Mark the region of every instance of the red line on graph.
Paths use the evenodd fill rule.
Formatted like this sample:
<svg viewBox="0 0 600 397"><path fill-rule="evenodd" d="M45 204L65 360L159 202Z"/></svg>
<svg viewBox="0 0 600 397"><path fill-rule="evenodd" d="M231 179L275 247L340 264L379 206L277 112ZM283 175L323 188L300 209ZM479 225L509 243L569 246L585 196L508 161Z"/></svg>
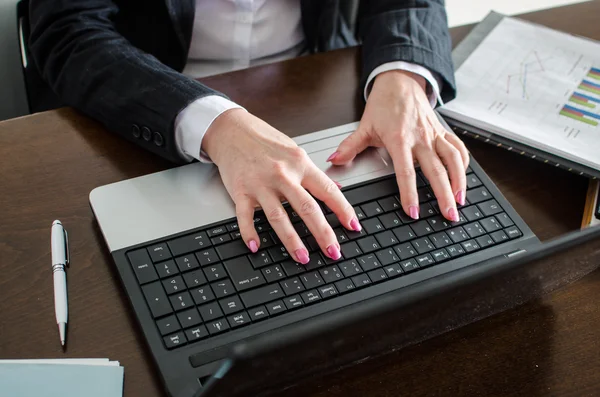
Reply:
<svg viewBox="0 0 600 397"><path fill-rule="evenodd" d="M541 69L542 69L543 72L544 70L544 68L542 63L537 53L537 51L533 51L534 54L539 64Z"/></svg>

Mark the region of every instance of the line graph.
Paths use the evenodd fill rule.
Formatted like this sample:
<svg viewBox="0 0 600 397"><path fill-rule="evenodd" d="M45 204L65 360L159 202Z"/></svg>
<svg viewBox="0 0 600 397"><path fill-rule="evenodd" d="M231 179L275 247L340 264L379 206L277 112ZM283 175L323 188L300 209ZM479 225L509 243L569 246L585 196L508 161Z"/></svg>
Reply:
<svg viewBox="0 0 600 397"><path fill-rule="evenodd" d="M529 99L527 82L528 84L528 74L542 73L548 70L544 67L544 63L540 57L537 50L530 50L519 64L519 71L507 75L506 92L509 96L511 93L511 82L514 82L518 78L518 88L521 94L521 99ZM548 57L543 60L546 61L553 57Z"/></svg>

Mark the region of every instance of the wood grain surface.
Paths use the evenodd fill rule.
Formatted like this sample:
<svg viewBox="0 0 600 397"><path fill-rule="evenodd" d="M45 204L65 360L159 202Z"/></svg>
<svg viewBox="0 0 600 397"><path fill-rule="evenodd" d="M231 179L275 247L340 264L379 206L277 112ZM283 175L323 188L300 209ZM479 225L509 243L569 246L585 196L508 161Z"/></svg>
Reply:
<svg viewBox="0 0 600 397"><path fill-rule="evenodd" d="M98 226L89 207L88 194L95 187L165 169L173 165L107 132L103 127L69 107L0 123L0 358L108 357L125 365L125 396L164 396L164 392L126 300ZM311 379L285 396L456 396L461 395L600 396L600 272L596 272L550 296L389 355L318 379ZM357 87L360 51L359 47L325 53L204 79L207 84L228 94L232 99L291 136L358 120L363 106ZM544 241L580 227L588 180L480 143L466 140L469 149L536 234ZM50 224L60 218L70 234L72 265L68 272L69 303L69 334L66 354L60 349L54 315L50 254ZM600 39L600 1L526 14L524 18L579 35ZM472 27L453 28L452 37L457 43Z"/></svg>

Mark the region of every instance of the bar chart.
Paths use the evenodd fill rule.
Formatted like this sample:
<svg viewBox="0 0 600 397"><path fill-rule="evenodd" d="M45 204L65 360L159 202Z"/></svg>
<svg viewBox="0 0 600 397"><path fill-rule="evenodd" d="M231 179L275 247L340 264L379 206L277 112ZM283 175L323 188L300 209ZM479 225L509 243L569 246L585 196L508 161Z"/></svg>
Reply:
<svg viewBox="0 0 600 397"><path fill-rule="evenodd" d="M600 110L600 69L592 66L580 82L577 87L568 98L569 103L562 106L559 112L560 115L586 124L592 126L597 127L600 123L600 113L597 112Z"/></svg>

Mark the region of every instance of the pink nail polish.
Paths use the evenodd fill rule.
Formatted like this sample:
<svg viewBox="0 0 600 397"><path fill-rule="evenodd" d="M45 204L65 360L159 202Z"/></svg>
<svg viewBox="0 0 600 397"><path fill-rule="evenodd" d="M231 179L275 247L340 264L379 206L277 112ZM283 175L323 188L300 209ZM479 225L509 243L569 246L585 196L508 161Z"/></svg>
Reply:
<svg viewBox="0 0 600 397"><path fill-rule="evenodd" d="M449 208L447 212L448 214L448 218L453 221L456 222L460 221L459 220L459 218L457 210L455 208L451 207L452 208Z"/></svg>
<svg viewBox="0 0 600 397"><path fill-rule="evenodd" d="M250 240L248 244L248 246L252 253L256 253L258 251L258 247L256 241L252 240Z"/></svg>
<svg viewBox="0 0 600 397"><path fill-rule="evenodd" d="M357 218L353 218L350 223L352 230L357 231L357 232L362 230L362 228Z"/></svg>
<svg viewBox="0 0 600 397"><path fill-rule="evenodd" d="M417 206L410 206L409 209L409 215L412 219L417 220L419 219L419 210Z"/></svg>
<svg viewBox="0 0 600 397"><path fill-rule="evenodd" d="M307 250L304 248L302 248L295 251L295 254L299 262L303 264L308 264L309 262L309 258Z"/></svg>
<svg viewBox="0 0 600 397"><path fill-rule="evenodd" d="M339 189L341 190L342 188L342 186L339 182L335 181L334 182Z"/></svg>
<svg viewBox="0 0 600 397"><path fill-rule="evenodd" d="M334 260L337 260L341 258L341 254L339 248L335 245L331 245L327 247L327 252L329 257Z"/></svg>
<svg viewBox="0 0 600 397"><path fill-rule="evenodd" d="M335 152L328 157L326 161L329 162L335 159L339 154L339 152L335 151L337 152Z"/></svg>
<svg viewBox="0 0 600 397"><path fill-rule="evenodd" d="M463 190L459 190L456 194L455 196L456 200L457 203L462 206L465 204L465 191Z"/></svg>

